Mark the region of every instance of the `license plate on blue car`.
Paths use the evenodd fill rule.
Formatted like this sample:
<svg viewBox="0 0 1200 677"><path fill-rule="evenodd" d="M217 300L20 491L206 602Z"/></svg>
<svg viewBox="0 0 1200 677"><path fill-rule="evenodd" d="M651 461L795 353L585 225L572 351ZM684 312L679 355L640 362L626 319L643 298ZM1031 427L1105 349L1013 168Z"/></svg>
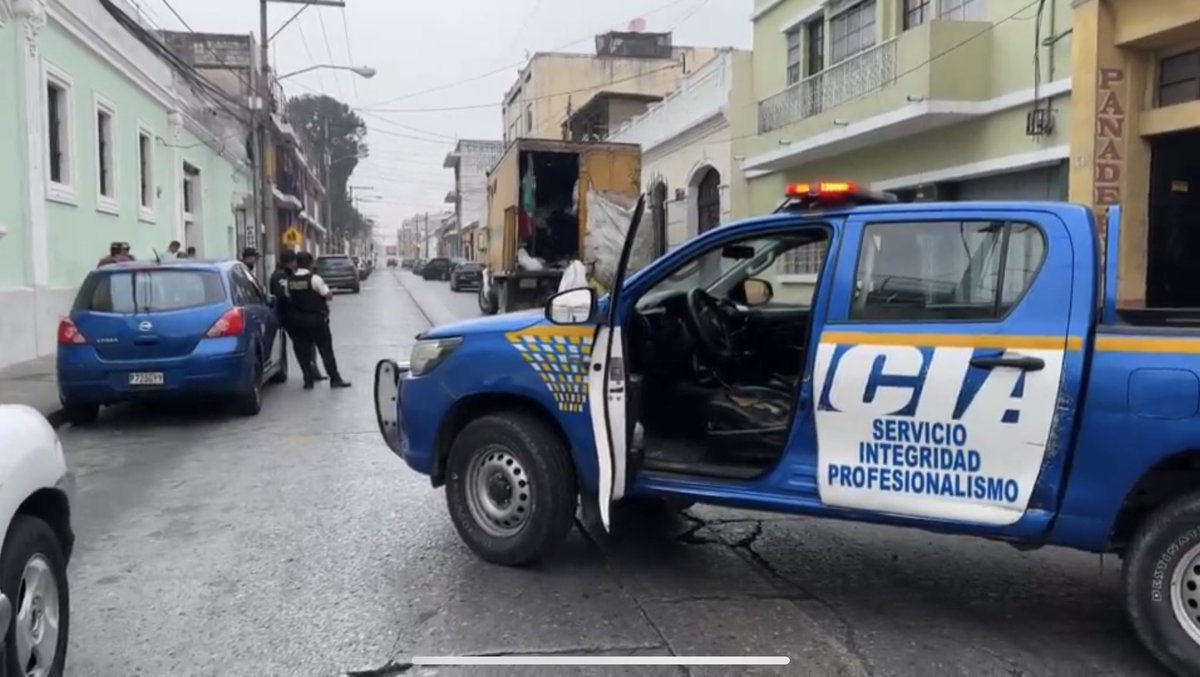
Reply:
<svg viewBox="0 0 1200 677"><path fill-rule="evenodd" d="M163 385L165 381L163 372L133 372L128 375L128 383L132 386L158 386Z"/></svg>

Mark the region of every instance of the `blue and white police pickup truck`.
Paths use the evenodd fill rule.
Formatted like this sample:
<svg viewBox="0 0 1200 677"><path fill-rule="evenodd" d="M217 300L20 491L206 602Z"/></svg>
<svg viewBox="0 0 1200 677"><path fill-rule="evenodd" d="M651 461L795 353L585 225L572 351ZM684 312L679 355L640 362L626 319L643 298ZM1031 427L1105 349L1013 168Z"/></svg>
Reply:
<svg viewBox="0 0 1200 677"><path fill-rule="evenodd" d="M445 490L451 518L466 544L486 561L516 566L546 555L566 537L580 500L608 526L613 502L640 497L873 522L1004 540L1024 549L1052 545L1123 556L1128 614L1144 644L1176 673L1200 673L1200 332L1153 313L1122 314L1115 306L1119 210L1111 210L1102 229L1086 207L1054 202L934 203L901 204L846 183L792 185L779 211L706 231L626 278L643 205L636 210L611 294L599 300L590 288L561 292L540 309L434 327L419 335L408 363L380 361L375 374L379 426L393 452Z"/></svg>

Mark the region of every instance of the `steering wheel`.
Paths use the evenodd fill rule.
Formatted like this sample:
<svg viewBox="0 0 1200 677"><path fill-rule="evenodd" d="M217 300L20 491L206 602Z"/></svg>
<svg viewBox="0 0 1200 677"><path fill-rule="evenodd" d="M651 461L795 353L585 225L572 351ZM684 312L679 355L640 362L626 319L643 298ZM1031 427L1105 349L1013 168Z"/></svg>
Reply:
<svg viewBox="0 0 1200 677"><path fill-rule="evenodd" d="M697 339L704 351L721 365L726 365L733 359L735 352L730 329L722 302L702 289L696 288L689 291L686 296L686 304L689 321Z"/></svg>

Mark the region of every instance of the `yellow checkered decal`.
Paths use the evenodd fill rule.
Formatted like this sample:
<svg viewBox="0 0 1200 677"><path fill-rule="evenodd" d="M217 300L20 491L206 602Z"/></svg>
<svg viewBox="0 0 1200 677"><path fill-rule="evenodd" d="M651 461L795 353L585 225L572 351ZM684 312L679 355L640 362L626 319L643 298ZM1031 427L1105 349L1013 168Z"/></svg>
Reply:
<svg viewBox="0 0 1200 677"><path fill-rule="evenodd" d="M560 410L567 413L583 413L587 400L587 373L596 327L586 326L541 326L506 334L506 338L522 357L538 374L552 395Z"/></svg>

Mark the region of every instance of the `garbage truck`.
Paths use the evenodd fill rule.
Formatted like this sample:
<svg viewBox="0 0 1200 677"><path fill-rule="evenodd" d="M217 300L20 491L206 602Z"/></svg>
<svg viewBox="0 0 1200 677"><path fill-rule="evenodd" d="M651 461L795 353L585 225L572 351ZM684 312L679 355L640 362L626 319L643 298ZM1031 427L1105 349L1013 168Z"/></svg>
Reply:
<svg viewBox="0 0 1200 677"><path fill-rule="evenodd" d="M589 277L603 287L603 280L613 276L629 220L641 191L641 151L639 145L622 143L591 143L521 138L512 141L488 175L487 235L480 244L487 266L479 292L479 308L487 315L542 306L558 289L565 270L576 260L585 265Z"/></svg>

